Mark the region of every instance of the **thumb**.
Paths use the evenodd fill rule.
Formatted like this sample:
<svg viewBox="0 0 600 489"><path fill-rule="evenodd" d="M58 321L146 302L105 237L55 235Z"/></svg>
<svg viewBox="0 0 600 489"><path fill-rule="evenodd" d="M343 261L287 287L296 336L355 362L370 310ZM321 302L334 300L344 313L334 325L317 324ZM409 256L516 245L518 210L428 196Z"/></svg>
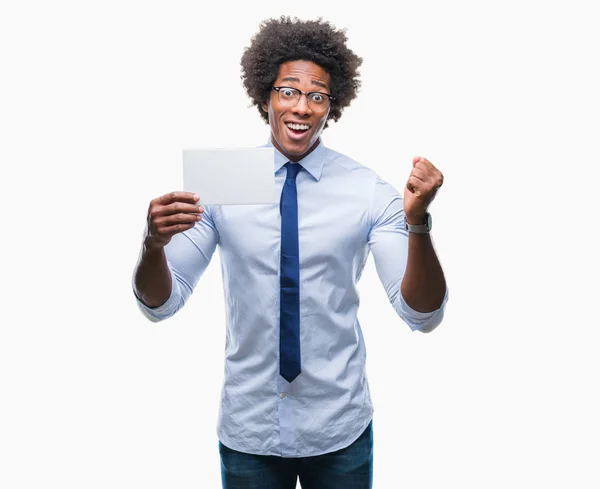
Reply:
<svg viewBox="0 0 600 489"><path fill-rule="evenodd" d="M420 194L420 192L409 180L406 185L406 189L412 194L416 195L418 197Z"/></svg>
<svg viewBox="0 0 600 489"><path fill-rule="evenodd" d="M413 158L412 163L413 167L420 161L421 157L422 156L416 156L414 157Z"/></svg>

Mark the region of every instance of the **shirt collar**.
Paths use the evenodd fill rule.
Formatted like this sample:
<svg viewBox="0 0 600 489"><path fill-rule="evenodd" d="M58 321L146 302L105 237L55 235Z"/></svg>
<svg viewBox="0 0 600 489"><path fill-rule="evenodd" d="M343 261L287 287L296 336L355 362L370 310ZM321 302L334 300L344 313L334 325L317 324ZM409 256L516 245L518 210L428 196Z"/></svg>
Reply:
<svg viewBox="0 0 600 489"><path fill-rule="evenodd" d="M311 153L304 158L298 161L306 171L314 177L318 182L321 176L325 158L325 154L327 149L319 137L319 144ZM267 144L262 147L273 147L275 155L274 170L275 173L281 169L289 160L273 146L270 136Z"/></svg>

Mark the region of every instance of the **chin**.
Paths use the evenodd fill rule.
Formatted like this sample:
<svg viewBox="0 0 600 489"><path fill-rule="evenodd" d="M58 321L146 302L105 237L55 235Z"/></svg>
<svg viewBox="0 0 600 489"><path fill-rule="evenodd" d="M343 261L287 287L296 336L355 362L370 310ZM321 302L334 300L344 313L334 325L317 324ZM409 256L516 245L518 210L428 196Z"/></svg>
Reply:
<svg viewBox="0 0 600 489"><path fill-rule="evenodd" d="M303 155L307 152L317 143L318 139L309 141L311 142L300 144L289 143L287 146L287 151L289 154L298 155L298 156Z"/></svg>
<svg viewBox="0 0 600 489"><path fill-rule="evenodd" d="M296 146L292 146L287 148L284 148L288 154L296 156L300 156L303 155L310 149L311 145L300 147Z"/></svg>

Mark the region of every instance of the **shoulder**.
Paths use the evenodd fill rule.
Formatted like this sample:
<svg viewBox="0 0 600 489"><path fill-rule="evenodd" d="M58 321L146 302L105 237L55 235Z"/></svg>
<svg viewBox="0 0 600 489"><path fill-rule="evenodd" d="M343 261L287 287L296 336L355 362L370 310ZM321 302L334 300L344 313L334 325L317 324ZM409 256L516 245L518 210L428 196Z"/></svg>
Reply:
<svg viewBox="0 0 600 489"><path fill-rule="evenodd" d="M368 166L344 154L325 147L324 157L325 161L325 166L329 166L333 173L345 173L366 185L372 190L374 195L386 196L390 198L395 198L399 196L399 192L395 187L385 180L374 170Z"/></svg>
<svg viewBox="0 0 600 489"><path fill-rule="evenodd" d="M324 153L324 165L330 166L332 169L349 173L358 178L368 180L372 183L375 184L379 177L376 172L366 165L344 154L328 148L325 148Z"/></svg>

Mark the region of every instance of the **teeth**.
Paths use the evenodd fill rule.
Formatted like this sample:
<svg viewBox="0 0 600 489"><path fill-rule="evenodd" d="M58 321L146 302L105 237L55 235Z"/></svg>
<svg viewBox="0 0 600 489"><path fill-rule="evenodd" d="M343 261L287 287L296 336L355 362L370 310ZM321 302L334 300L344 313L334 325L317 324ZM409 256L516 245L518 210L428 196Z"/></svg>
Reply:
<svg viewBox="0 0 600 489"><path fill-rule="evenodd" d="M308 130L309 128L309 126L308 125L298 124L288 123L287 126L288 127L295 130Z"/></svg>

